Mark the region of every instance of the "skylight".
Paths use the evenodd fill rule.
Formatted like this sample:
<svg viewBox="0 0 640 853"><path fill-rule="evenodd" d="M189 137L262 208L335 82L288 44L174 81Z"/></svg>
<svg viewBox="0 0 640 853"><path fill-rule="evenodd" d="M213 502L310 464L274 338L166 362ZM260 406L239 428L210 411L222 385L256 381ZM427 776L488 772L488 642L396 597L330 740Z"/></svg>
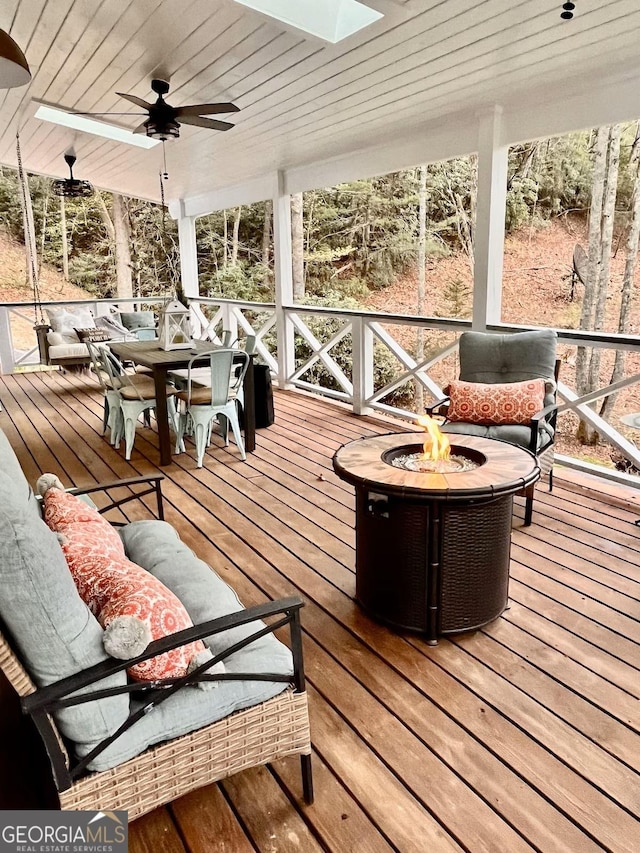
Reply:
<svg viewBox="0 0 640 853"><path fill-rule="evenodd" d="M135 134L125 129L80 115L77 115L40 104L35 114L36 118L66 127L132 145L149 149L157 145L159 141L148 137L143 134Z"/></svg>
<svg viewBox="0 0 640 853"><path fill-rule="evenodd" d="M355 0L294 0L235 0L240 4L265 14L332 43L340 41L383 17L381 13Z"/></svg>

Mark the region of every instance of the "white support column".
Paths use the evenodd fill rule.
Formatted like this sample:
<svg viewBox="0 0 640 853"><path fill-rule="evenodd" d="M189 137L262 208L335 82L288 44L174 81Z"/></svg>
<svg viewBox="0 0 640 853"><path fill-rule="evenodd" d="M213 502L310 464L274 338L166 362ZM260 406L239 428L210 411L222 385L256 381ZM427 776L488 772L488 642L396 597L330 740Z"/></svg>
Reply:
<svg viewBox="0 0 640 853"><path fill-rule="evenodd" d="M366 403L373 396L374 388L373 354L374 340L371 328L364 318L359 316L354 316L352 320L352 373L353 395L353 409L355 414L360 415L370 414L373 409Z"/></svg>
<svg viewBox="0 0 640 853"><path fill-rule="evenodd" d="M278 171L273 199L273 221L275 293L278 367L278 387L283 388L287 387L287 380L293 374L295 365L294 336L294 326L285 314L284 307L293 305L293 295L290 198L285 191L284 172Z"/></svg>
<svg viewBox="0 0 640 853"><path fill-rule="evenodd" d="M474 329L484 330L488 324L501 322L502 280L506 203L508 146L501 145L502 108L496 105L493 109L479 115L477 200L474 247L474 284L472 324Z"/></svg>
<svg viewBox="0 0 640 853"><path fill-rule="evenodd" d="M181 278L184 295L196 299L199 295L199 289L197 255L195 223L195 218L184 215L184 202L180 200L180 214L178 218L178 226Z"/></svg>
<svg viewBox="0 0 640 853"><path fill-rule="evenodd" d="M0 310L0 374L10 374L14 372L15 363L12 336L9 309L3 307Z"/></svg>

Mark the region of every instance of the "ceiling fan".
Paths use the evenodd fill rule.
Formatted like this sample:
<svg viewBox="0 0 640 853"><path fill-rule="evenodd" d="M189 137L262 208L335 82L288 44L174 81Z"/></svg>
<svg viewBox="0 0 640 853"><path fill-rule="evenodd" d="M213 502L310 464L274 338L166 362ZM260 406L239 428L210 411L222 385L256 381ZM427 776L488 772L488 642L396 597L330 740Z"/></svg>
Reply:
<svg viewBox="0 0 640 853"><path fill-rule="evenodd" d="M238 112L239 108L232 103L226 102L189 105L174 108L163 99L169 91L169 82L159 79L151 79L151 88L159 96L154 103L150 103L134 95L118 92L117 95L142 108L145 113L75 113L79 115L95 116L106 115L147 115L146 119L132 133L145 134L149 137L164 141L170 138L178 138L180 134L180 124L187 124L219 131L226 131L235 126L231 123L204 117L210 115Z"/></svg>

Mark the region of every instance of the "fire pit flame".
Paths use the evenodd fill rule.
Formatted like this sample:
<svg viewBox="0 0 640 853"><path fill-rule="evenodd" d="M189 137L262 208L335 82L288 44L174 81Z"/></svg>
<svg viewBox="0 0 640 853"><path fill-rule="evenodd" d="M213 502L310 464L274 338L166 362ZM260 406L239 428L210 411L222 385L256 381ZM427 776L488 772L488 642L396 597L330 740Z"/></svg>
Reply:
<svg viewBox="0 0 640 853"><path fill-rule="evenodd" d="M392 466L420 473L448 473L468 471L478 467L478 462L467 455L451 454L451 447L448 437L442 433L435 421L427 415L418 417L417 422L426 432L422 453L416 452L408 452L389 455L387 460Z"/></svg>
<svg viewBox="0 0 640 853"><path fill-rule="evenodd" d="M430 416L425 414L417 418L417 424L425 430L426 434L423 446L423 460L429 460L435 462L440 460L445 461L449 460L450 456L450 443L446 435L442 433L437 424Z"/></svg>

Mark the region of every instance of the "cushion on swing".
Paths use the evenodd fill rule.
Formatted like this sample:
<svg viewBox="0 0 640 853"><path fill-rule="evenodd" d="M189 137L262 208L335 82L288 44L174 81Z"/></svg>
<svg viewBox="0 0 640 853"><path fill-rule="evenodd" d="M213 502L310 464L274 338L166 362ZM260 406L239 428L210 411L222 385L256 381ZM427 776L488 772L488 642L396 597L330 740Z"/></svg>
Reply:
<svg viewBox="0 0 640 853"><path fill-rule="evenodd" d="M151 311L136 311L134 312L120 312L119 317L121 323L128 331L134 331L137 329L150 329L156 326L155 314Z"/></svg>
<svg viewBox="0 0 640 853"><path fill-rule="evenodd" d="M74 344L81 342L76 332L76 328L80 328L84 329L95 328L95 323L93 315L89 308L77 307L73 308L47 309L48 319L53 332L62 335L63 343Z"/></svg>

